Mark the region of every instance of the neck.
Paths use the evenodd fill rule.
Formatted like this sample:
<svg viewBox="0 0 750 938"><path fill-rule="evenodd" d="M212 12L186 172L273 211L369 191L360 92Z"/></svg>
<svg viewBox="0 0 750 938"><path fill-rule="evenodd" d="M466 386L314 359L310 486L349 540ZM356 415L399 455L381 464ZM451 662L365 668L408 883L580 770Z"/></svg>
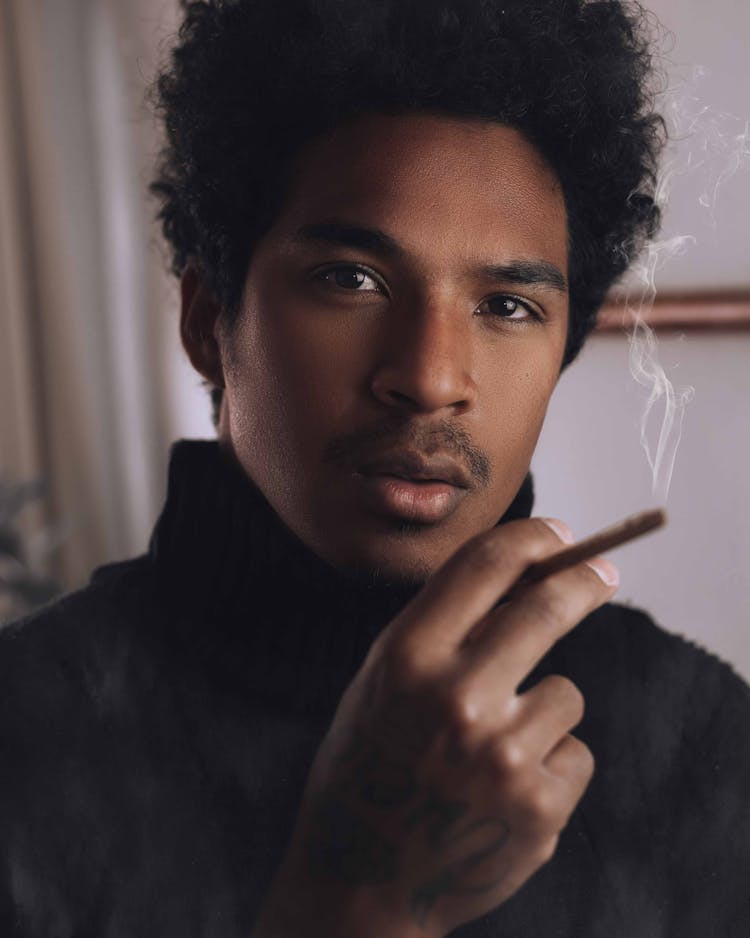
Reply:
<svg viewBox="0 0 750 938"><path fill-rule="evenodd" d="M272 696L290 706L302 699L312 709L334 707L377 636L425 584L385 579L378 570L344 571L325 562L284 525L256 485L245 475L227 442L180 441L172 448L167 501L152 538L150 552L159 591L177 642L190 649L225 687L231 680L237 688ZM530 514L533 495L530 475L501 522Z"/></svg>

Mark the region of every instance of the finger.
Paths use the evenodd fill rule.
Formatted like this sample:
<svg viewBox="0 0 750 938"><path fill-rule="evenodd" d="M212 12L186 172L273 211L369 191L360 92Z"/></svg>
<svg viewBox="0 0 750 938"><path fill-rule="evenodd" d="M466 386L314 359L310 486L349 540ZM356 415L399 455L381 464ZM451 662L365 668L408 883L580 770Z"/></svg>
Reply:
<svg viewBox="0 0 750 938"><path fill-rule="evenodd" d="M543 766L545 770L563 782L573 796L578 800L592 778L595 768L595 760L590 750L581 740L574 736L566 734L544 760Z"/></svg>
<svg viewBox="0 0 750 938"><path fill-rule="evenodd" d="M525 519L500 525L467 541L433 574L419 593L399 614L389 628L389 636L411 643L422 650L438 648L451 652L459 646L477 622L491 610L502 596L530 564L560 551L567 544L543 519ZM564 531L568 526L556 521Z"/></svg>
<svg viewBox="0 0 750 938"><path fill-rule="evenodd" d="M585 705L583 695L573 682L561 675L549 675L517 698L516 717L508 731L518 751L523 752L525 760L536 763L543 762L559 742L562 737L579 724L584 715Z"/></svg>
<svg viewBox="0 0 750 938"><path fill-rule="evenodd" d="M498 690L506 693L515 690L551 647L591 612L610 599L617 590L617 585L607 585L587 562L554 574L527 588L515 599L494 611L479 625L476 636L463 652L468 658L468 665L481 681L485 671L487 681L494 683ZM594 558L594 562L609 564L602 558Z"/></svg>

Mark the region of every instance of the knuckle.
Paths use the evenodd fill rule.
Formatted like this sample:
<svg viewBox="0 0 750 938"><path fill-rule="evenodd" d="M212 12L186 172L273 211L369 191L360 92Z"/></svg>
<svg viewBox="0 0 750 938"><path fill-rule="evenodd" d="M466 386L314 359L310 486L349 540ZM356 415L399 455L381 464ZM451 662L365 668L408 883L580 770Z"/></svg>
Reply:
<svg viewBox="0 0 750 938"><path fill-rule="evenodd" d="M501 740L491 747L491 757L494 768L503 777L517 773L526 767L527 761L526 754L522 746L515 741L511 736Z"/></svg>
<svg viewBox="0 0 750 938"><path fill-rule="evenodd" d="M480 718L480 712L470 688L455 682L447 682L435 690L440 716L451 729L454 735L460 739L467 739L476 733Z"/></svg>
<svg viewBox="0 0 750 938"><path fill-rule="evenodd" d="M540 866L550 861L555 854L559 841L559 835L555 834L541 842L537 849L535 858Z"/></svg>
<svg viewBox="0 0 750 938"><path fill-rule="evenodd" d="M585 699L583 694L574 682L565 676L558 674L553 674L546 677L544 681L550 694L572 712L582 717L585 710Z"/></svg>
<svg viewBox="0 0 750 938"><path fill-rule="evenodd" d="M595 770L595 759L593 754L586 744L576 737L568 734L564 744L567 750L564 774L579 787L582 780L588 783Z"/></svg>
<svg viewBox="0 0 750 938"><path fill-rule="evenodd" d="M557 830L560 812L558 801L553 792L547 786L538 783L528 786L523 794L519 807L525 826L533 832L547 832L551 830Z"/></svg>
<svg viewBox="0 0 750 938"><path fill-rule="evenodd" d="M505 565L518 566L521 560L538 560L549 554L551 548L550 539L557 540L559 549L559 540L548 525L540 519L523 519L509 522L482 532L469 540L458 552L469 567L483 573L489 570L496 570Z"/></svg>
<svg viewBox="0 0 750 938"><path fill-rule="evenodd" d="M590 778L594 773L596 765L595 758L592 752L587 745L575 737L570 738L575 741L575 758L576 764L582 776Z"/></svg>
<svg viewBox="0 0 750 938"><path fill-rule="evenodd" d="M418 649L413 648L406 638L399 641L391 642L382 651L380 661L387 685L391 687L410 687L416 685L422 677L423 670L420 664L420 658Z"/></svg>
<svg viewBox="0 0 750 938"><path fill-rule="evenodd" d="M464 558L467 565L481 574L489 570L497 570L502 563L507 551L507 546L502 538L498 538L494 529L476 536L465 548Z"/></svg>
<svg viewBox="0 0 750 938"><path fill-rule="evenodd" d="M567 621L569 614L569 607L566 597L561 591L548 581L543 582L533 590L533 597L529 598L532 613L541 625L556 628Z"/></svg>

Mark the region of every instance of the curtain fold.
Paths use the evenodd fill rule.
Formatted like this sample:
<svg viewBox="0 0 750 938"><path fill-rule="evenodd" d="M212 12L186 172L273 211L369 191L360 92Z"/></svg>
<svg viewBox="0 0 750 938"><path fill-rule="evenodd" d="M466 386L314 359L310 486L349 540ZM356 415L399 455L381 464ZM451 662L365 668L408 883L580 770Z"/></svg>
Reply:
<svg viewBox="0 0 750 938"><path fill-rule="evenodd" d="M185 378L177 334L177 292L167 277L145 190L157 144L154 124L142 100L162 39L168 39L176 17L176 2L149 3L118 0L0 0L0 310L3 338L0 342L0 473L15 480L44 476L49 491L31 524L53 526L44 569L70 588L83 584L93 566L142 552L162 501L169 441L182 431L174 415L175 375ZM34 541L44 554L44 537ZM207 400L203 427L209 425Z"/></svg>

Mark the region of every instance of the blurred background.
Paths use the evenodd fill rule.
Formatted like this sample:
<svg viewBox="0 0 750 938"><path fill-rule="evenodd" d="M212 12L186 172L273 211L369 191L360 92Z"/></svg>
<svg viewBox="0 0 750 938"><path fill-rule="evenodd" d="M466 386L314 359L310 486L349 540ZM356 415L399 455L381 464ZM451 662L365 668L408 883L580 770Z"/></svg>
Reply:
<svg viewBox="0 0 750 938"><path fill-rule="evenodd" d="M0 620L85 583L94 566L142 553L163 502L170 442L181 437L213 438L208 395L182 354L178 334L178 292L146 193L158 145L158 129L143 96L179 25L176 0L0 0ZM692 295L712 297L697 327L666 323L658 329L656 355L676 399L691 399L674 417L672 448L682 430L668 487L663 472L657 492L640 436L645 432L654 450L669 393L663 394L645 421L649 392L631 375L630 342L623 324L595 334L559 385L532 465L537 491L536 513L563 517L580 537L643 508L663 503L671 514L668 529L612 553L623 580L617 600L648 609L660 624L709 648L750 679L750 337L750 150L747 49L750 38L750 6L743 0L651 0L646 4L665 26L662 43L670 81L659 101L674 136L665 173L666 218L656 276L657 295L690 305ZM738 311L733 325L716 326L716 310L731 296ZM644 294L636 274L629 281L633 296Z"/></svg>

